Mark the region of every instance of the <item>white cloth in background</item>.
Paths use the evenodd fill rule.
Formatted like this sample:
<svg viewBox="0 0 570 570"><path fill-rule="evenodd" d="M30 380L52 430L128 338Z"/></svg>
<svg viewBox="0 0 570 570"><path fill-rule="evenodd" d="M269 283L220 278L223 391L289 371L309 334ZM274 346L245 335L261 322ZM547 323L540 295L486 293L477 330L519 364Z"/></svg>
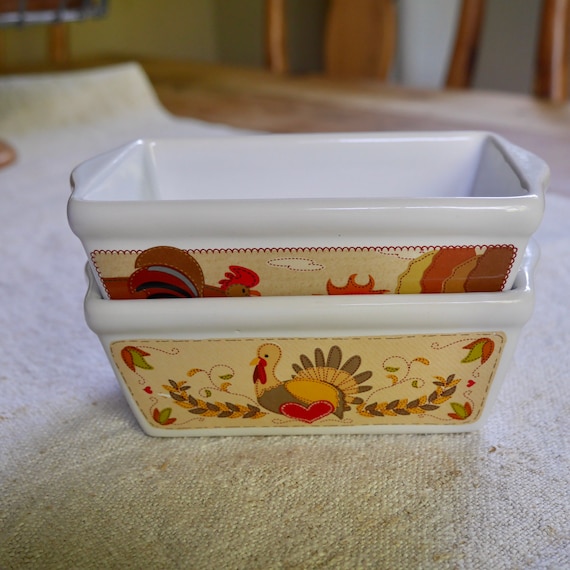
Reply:
<svg viewBox="0 0 570 570"><path fill-rule="evenodd" d="M0 569L198 568L305 569L322 568L553 569L570 568L569 487L570 265L568 261L570 199L550 195L544 222L537 235L542 252L536 278L537 302L534 316L522 334L516 356L488 424L478 433L458 435L341 436L159 439L143 435L128 408L97 338L86 327L82 314L85 254L68 227L66 213L70 172L75 165L93 155L141 136L227 136L236 130L172 117L162 111L144 74L135 64L82 72L0 79L0 137L15 146L19 160L0 174Z"/></svg>

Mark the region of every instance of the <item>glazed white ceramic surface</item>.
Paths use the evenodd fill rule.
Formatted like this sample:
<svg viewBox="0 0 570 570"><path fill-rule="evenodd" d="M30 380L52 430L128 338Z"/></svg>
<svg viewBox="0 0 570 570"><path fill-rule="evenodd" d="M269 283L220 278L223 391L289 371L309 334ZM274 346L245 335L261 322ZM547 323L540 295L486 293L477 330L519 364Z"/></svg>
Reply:
<svg viewBox="0 0 570 570"><path fill-rule="evenodd" d="M538 256L538 247L531 242L512 289L504 292L459 294L310 297L272 297L251 299L179 299L112 301L101 298L91 271L87 271L90 283L85 302L85 314L88 325L99 337L126 397L143 430L150 435L165 436L204 435L256 435L324 433L422 433L471 431L479 428L485 421L491 410L512 358L520 331L532 314L534 299L532 275ZM249 342L253 348L269 339L342 339L338 342L379 337L412 339L418 335L468 335L482 331L499 331L506 339L497 363L482 412L474 422L449 425L430 425L429 420L420 425L393 425L327 426L311 425L252 428L181 429L170 431L149 422L133 398L132 390L128 390L111 352L113 343L137 343L144 348L149 341L164 342L165 352L169 342L196 341L221 342ZM250 376L236 380L249 389L251 380ZM250 347L241 359L248 362L253 355ZM164 384L171 376L169 370L163 370ZM191 367L192 357L185 365Z"/></svg>
<svg viewBox="0 0 570 570"><path fill-rule="evenodd" d="M93 251L140 251L160 245L197 250L272 248L412 247L510 244L517 254L504 288L511 288L529 238L541 222L550 170L541 159L494 134L482 132L262 135L206 140L139 140L82 163L71 176L73 190L67 210L71 228L80 238L90 259Z"/></svg>

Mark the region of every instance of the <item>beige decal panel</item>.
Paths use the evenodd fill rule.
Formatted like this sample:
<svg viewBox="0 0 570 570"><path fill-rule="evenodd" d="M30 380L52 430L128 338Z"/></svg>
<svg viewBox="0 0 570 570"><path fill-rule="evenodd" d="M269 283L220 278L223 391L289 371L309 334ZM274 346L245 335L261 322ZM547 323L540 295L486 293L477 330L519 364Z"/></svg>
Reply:
<svg viewBox="0 0 570 570"><path fill-rule="evenodd" d="M133 339L111 343L110 350L121 377L145 419L154 427L172 430L196 428L330 426L388 425L392 424L447 425L474 421L480 416L506 341L505 333L497 332L334 338L293 338L182 340Z"/></svg>
<svg viewBox="0 0 570 570"><path fill-rule="evenodd" d="M508 277L516 255L516 249L511 245L482 245L476 246L408 247L287 248L202 250L184 250L168 246L159 246L141 251L95 251L91 253L91 260L110 299L121 299L173 296L184 297L197 297L362 294L501 291Z"/></svg>

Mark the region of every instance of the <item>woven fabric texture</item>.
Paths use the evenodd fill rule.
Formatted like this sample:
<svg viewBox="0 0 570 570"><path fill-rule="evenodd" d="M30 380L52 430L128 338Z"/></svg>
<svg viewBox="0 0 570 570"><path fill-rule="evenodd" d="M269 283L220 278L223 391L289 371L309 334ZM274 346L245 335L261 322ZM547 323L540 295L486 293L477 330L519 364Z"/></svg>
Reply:
<svg viewBox="0 0 570 570"><path fill-rule="evenodd" d="M144 74L135 64L57 75L1 78L0 83L0 136L17 149L18 161L0 172L0 569L79 569L158 568L343 569L558 569L570 567L569 510L570 321L569 316L570 266L568 262L570 199L550 195L544 221L536 237L543 253L536 272L536 312L521 336L516 354L490 419L479 432L464 435L330 436L153 439L142 433L129 409L96 336L85 326L82 305L86 285L83 270L85 254L65 219L72 167L90 156L142 136L232 136L232 129L171 117L161 109Z"/></svg>

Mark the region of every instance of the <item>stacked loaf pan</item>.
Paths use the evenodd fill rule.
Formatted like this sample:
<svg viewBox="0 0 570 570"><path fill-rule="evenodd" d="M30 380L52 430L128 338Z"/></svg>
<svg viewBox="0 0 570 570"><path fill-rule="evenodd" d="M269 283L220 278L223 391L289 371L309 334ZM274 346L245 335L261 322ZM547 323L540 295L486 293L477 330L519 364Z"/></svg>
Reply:
<svg viewBox="0 0 570 570"><path fill-rule="evenodd" d="M532 278L539 251L531 238L542 220L549 170L541 159L494 134L482 132L435 132L295 135L254 135L221 139L138 140L87 161L74 169L68 211L70 226L86 248L89 288L85 302L86 322L98 336L133 412L146 433L159 436L333 433L417 433L470 431L480 427L489 413L511 361L521 329L531 316L534 296Z"/></svg>

